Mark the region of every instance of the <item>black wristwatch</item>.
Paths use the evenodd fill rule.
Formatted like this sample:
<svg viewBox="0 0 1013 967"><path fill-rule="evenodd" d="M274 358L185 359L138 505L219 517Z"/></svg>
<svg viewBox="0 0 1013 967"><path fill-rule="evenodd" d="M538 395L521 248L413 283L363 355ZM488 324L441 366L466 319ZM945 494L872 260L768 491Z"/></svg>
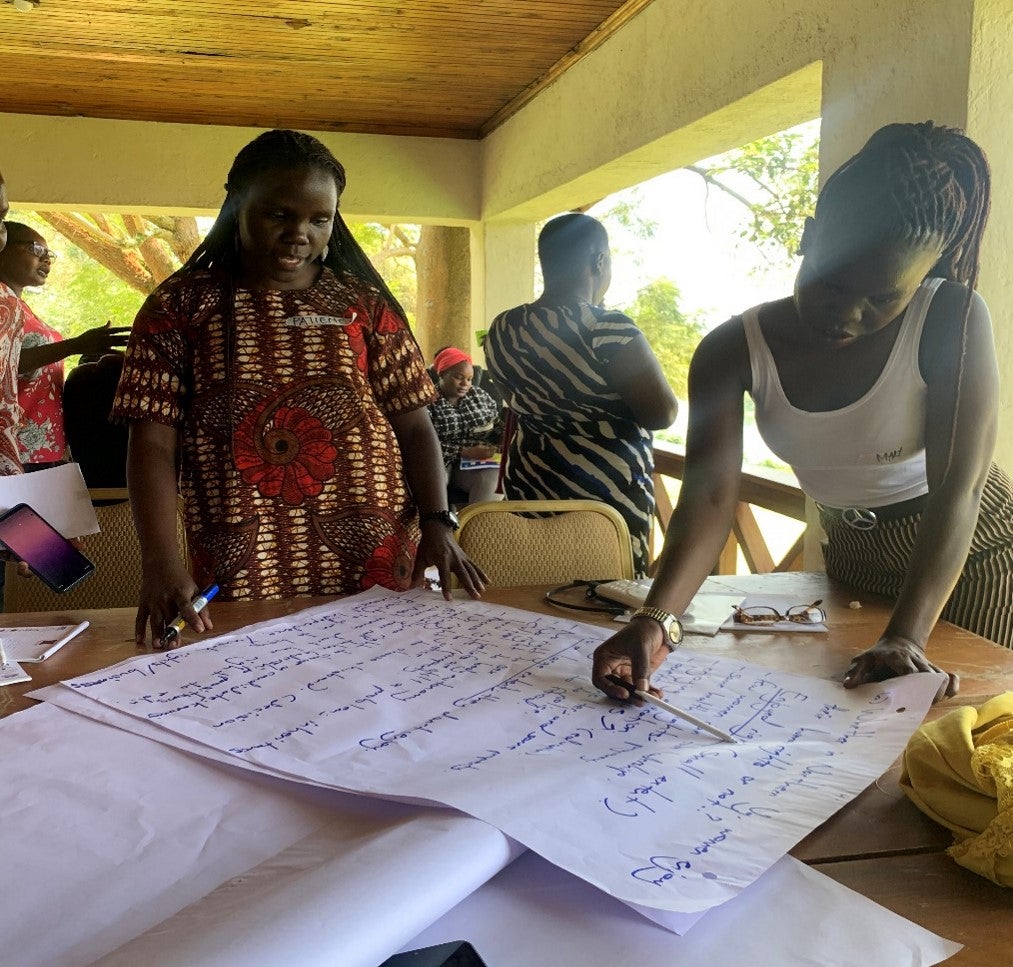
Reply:
<svg viewBox="0 0 1013 967"><path fill-rule="evenodd" d="M438 511L430 512L420 514L419 521L420 525L428 521L436 520L455 531L459 528L459 520L457 516L453 511L447 510L442 510Z"/></svg>

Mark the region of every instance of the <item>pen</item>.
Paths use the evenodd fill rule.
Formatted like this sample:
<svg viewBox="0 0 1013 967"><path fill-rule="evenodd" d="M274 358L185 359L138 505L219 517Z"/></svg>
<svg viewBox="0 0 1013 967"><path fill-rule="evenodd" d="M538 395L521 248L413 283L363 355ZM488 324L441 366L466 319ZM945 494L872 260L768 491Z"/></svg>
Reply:
<svg viewBox="0 0 1013 967"><path fill-rule="evenodd" d="M735 737L705 722L648 692L637 689L630 683L614 675L605 676L608 681L625 689L628 693L667 711L674 716L680 718L726 742L734 743L738 741Z"/></svg>
<svg viewBox="0 0 1013 967"><path fill-rule="evenodd" d="M186 625L186 620L181 613L165 627L159 644L165 648L177 637ZM219 592L218 584L213 584L191 601L191 605L195 611L200 612Z"/></svg>
<svg viewBox="0 0 1013 967"><path fill-rule="evenodd" d="M6 652L4 646L2 639L0 639L0 667L6 667L8 663Z"/></svg>

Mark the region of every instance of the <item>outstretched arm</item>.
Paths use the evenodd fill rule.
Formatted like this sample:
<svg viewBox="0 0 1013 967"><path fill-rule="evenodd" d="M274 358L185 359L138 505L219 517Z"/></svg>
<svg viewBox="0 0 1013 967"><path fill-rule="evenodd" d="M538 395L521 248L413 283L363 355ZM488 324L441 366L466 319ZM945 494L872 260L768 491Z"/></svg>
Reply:
<svg viewBox="0 0 1013 967"><path fill-rule="evenodd" d="M905 581L884 634L873 647L855 658L843 682L849 687L913 672L940 670L924 656L924 646L964 566L977 519L981 494L989 469L997 432L998 372L990 319L984 301L974 294L964 340L960 337L965 289L949 282L938 290L925 323L920 354L922 373L929 387L926 420L926 450L929 491ZM956 694L959 682L952 674L937 697Z"/></svg>
<svg viewBox="0 0 1013 967"><path fill-rule="evenodd" d="M121 349L126 345L130 327L114 327L108 321L105 325L92 328L77 336L51 343L29 347L22 347L19 362L19 376L74 355L91 355L102 354Z"/></svg>
<svg viewBox="0 0 1013 967"><path fill-rule="evenodd" d="M742 451L743 395L750 385L748 354L740 319L733 319L706 336L694 355L689 374L689 424L685 475L676 508L671 519L657 573L646 604L678 615L683 613L706 576L710 573L731 528L738 497ZM635 619L594 652L593 681L597 687L616 698L626 698L628 694L605 678L613 674L634 682L639 689L649 689L649 677L669 654L660 625L648 619Z"/></svg>

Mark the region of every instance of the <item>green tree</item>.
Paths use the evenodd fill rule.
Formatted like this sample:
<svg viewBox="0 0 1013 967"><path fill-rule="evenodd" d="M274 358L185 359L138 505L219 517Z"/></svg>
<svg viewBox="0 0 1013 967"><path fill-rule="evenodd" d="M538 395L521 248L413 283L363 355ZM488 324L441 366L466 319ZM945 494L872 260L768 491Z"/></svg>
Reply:
<svg viewBox="0 0 1013 967"><path fill-rule="evenodd" d="M421 232L421 225L407 224L350 223L349 229L354 237L404 309L410 323L414 326L416 322L417 304L416 258Z"/></svg>
<svg viewBox="0 0 1013 967"><path fill-rule="evenodd" d="M712 159L710 163L686 166L688 170L701 176L709 187L715 187L742 204L746 220L740 234L743 240L756 247L771 259L792 259L796 256L804 219L813 212L818 188L819 160L819 137L817 123L811 123L762 138Z"/></svg>
<svg viewBox="0 0 1013 967"><path fill-rule="evenodd" d="M700 320L686 316L679 307L679 290L675 283L665 278L658 278L642 287L629 307L622 310L633 319L644 333L675 393L681 399L687 399L687 376L690 359L706 329Z"/></svg>

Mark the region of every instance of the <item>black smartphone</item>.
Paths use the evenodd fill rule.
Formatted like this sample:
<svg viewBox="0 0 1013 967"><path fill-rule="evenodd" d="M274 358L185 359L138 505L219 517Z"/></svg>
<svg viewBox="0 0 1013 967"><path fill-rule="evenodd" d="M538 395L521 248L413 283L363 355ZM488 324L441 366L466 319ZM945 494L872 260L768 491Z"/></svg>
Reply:
<svg viewBox="0 0 1013 967"><path fill-rule="evenodd" d="M396 954L382 963L379 967L486 967L485 961L481 958L470 943L463 941L457 941Z"/></svg>
<svg viewBox="0 0 1013 967"><path fill-rule="evenodd" d="M66 592L95 571L94 564L29 505L21 503L0 515L0 543L16 556L27 563L31 571L55 592Z"/></svg>

